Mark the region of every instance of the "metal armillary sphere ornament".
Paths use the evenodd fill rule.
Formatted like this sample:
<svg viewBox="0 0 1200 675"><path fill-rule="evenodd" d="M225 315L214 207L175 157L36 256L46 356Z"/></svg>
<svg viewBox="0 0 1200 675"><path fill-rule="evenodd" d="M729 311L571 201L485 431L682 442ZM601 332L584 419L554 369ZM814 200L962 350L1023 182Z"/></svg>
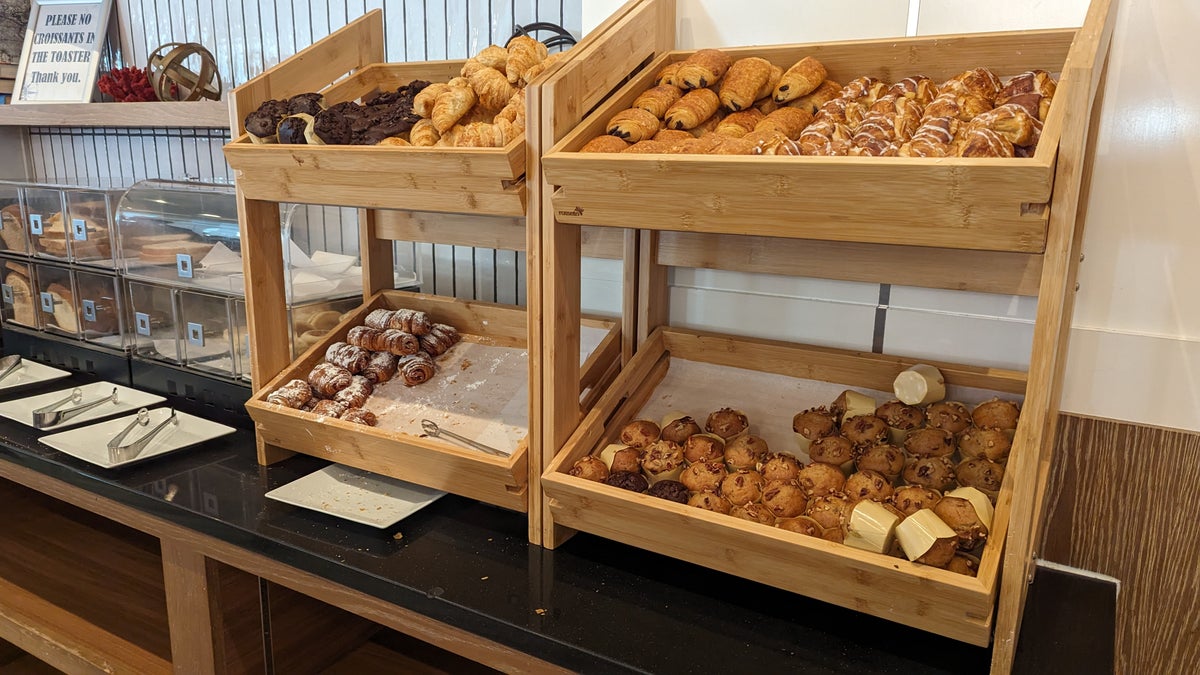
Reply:
<svg viewBox="0 0 1200 675"><path fill-rule="evenodd" d="M222 90L221 77L216 67L214 55L199 43L168 43L159 47L150 55L147 70L152 87L160 101L196 101L202 99L220 100ZM188 60L195 55L199 60L198 72L189 67Z"/></svg>

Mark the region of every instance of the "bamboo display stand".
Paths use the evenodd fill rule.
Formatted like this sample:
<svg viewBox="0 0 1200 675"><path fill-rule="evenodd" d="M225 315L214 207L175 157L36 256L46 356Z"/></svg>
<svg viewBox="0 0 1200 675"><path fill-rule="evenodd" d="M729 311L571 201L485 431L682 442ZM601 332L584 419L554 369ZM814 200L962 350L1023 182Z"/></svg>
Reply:
<svg viewBox="0 0 1200 675"><path fill-rule="evenodd" d="M529 511L531 503L540 504L540 462L528 462L529 452L540 458L540 283L537 248L527 246L526 217L540 212L526 208L538 191L529 189L541 152L532 123L526 137L499 149L252 145L241 120L265 100L320 90L330 105L419 79L443 82L458 74L464 61L384 64L382 12L374 10L233 91L233 140L224 151L236 172L255 395L246 406L258 425L258 460L267 465L299 452L459 494L520 511ZM469 340L480 338L504 345L526 347L529 354L529 435L508 458L493 457L443 441L345 424L265 403L271 388L291 377L302 377L322 356L328 344L344 336L352 322L376 306L424 308L434 320L458 326ZM360 208L360 246L363 268L364 308L292 364L287 350L278 202L298 202ZM393 240L415 241L526 250L529 264L528 310L393 291ZM623 349L630 350L633 338L622 339L621 322L604 322L609 333L582 368L583 375L575 383L577 407L590 405L618 369ZM585 253L594 257L621 258L630 247L619 237L597 229ZM603 25L542 76L540 80L603 40ZM540 108L535 80L526 91L529 120L535 120ZM541 534L538 508L530 514L530 537L536 544ZM632 280L633 259L626 266Z"/></svg>
<svg viewBox="0 0 1200 675"><path fill-rule="evenodd" d="M543 314L557 318L544 332L546 389L552 392L576 380L576 335L556 328L573 325L579 314L576 279L580 225L643 228L639 238L638 352L592 410L583 416L551 399L545 412L546 448L562 448L542 478L546 499L544 545L557 547L576 528L981 646L994 644L993 671L1010 671L1027 587L1045 514L1044 498L1056 421L1104 71L1115 17L1110 0L1094 0L1081 29L912 38L727 50L735 57L753 54L787 67L802 55L816 55L838 82L868 73L889 82L920 72L939 82L969 68L986 66L1006 76L1037 67L1062 75L1035 157L1024 159L921 159L846 157L730 157L580 154L575 152L646 87L663 64L687 57L674 49L672 3L647 3L612 29L650 32L627 52L609 53L606 86L629 82L570 129L542 161L548 184L542 242L546 277ZM573 477L565 473L576 460L614 441L623 424L637 414L675 358L889 391L894 377L914 360L672 328L668 325L666 268L675 265L1037 296L1038 306L1030 369L1027 373L939 363L948 383L1024 395L1024 404L989 540L976 579L775 529ZM577 103L584 72L599 65L579 62L559 70L543 86L543 107L553 111L590 109ZM552 129L574 120L543 114L543 124Z"/></svg>

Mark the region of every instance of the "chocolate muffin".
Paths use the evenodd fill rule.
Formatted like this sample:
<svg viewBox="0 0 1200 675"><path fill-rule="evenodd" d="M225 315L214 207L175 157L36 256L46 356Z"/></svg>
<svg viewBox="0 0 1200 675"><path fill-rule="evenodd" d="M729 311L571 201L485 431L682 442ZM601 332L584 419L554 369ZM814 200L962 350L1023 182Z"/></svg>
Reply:
<svg viewBox="0 0 1200 675"><path fill-rule="evenodd" d="M873 415L859 415L845 419L841 425L841 434L847 438L854 446L863 447L888 441L888 424L880 418Z"/></svg>
<svg viewBox="0 0 1200 675"><path fill-rule="evenodd" d="M971 425L971 416L965 405L956 401L941 401L929 405L926 409L926 424L930 427L942 429L956 435L961 433Z"/></svg>
<svg viewBox="0 0 1200 675"><path fill-rule="evenodd" d="M817 521L807 516L798 516L796 517L776 520L775 525L777 528L809 536L820 538L824 530Z"/></svg>
<svg viewBox="0 0 1200 675"><path fill-rule="evenodd" d="M684 456L686 461L690 463L706 462L716 460L723 461L725 441L714 434L696 434L688 438L684 444Z"/></svg>
<svg viewBox="0 0 1200 675"><path fill-rule="evenodd" d="M878 501L882 502L893 494L893 489L890 481L880 473L868 470L856 472L846 479L843 492L855 503L863 500Z"/></svg>
<svg viewBox="0 0 1200 675"><path fill-rule="evenodd" d="M732 506L726 499L712 492L699 492L692 495L687 502L688 505L710 511L727 515L730 513Z"/></svg>
<svg viewBox="0 0 1200 675"><path fill-rule="evenodd" d="M763 464L760 472L766 481L779 480L794 480L798 478L800 467L799 459L787 454L780 453L770 455Z"/></svg>
<svg viewBox="0 0 1200 675"><path fill-rule="evenodd" d="M708 491L715 492L719 491L722 482L728 474L724 463L719 461L711 461L692 464L685 469L681 475L680 482L693 492L699 492Z"/></svg>
<svg viewBox="0 0 1200 675"><path fill-rule="evenodd" d="M791 518L803 514L807 508L808 500L804 490L794 481L781 481L777 480L767 483L764 487L762 493L762 504L766 507L778 518Z"/></svg>
<svg viewBox="0 0 1200 675"><path fill-rule="evenodd" d="M284 117L280 122L276 130L279 143L284 144L308 144L308 132L310 124L313 124L313 116L301 113Z"/></svg>
<svg viewBox="0 0 1200 675"><path fill-rule="evenodd" d="M930 488L919 486L905 486L895 490L891 500L897 509L905 516L909 516L922 509L933 509L942 497L940 492Z"/></svg>
<svg viewBox="0 0 1200 675"><path fill-rule="evenodd" d="M632 421L623 427L620 433L620 442L628 446L636 448L644 448L659 440L661 436L660 427L653 421L641 419Z"/></svg>
<svg viewBox="0 0 1200 675"><path fill-rule="evenodd" d="M898 447L888 444L878 444L864 449L860 451L855 461L855 466L858 471L868 470L878 472L894 482L903 470L905 459L904 453Z"/></svg>
<svg viewBox="0 0 1200 675"><path fill-rule="evenodd" d="M672 480L662 480L650 486L646 494L670 501L682 504L686 504L690 497L690 491L682 483Z"/></svg>
<svg viewBox="0 0 1200 675"><path fill-rule="evenodd" d="M945 491L955 483L955 473L954 466L947 457L928 457L914 460L907 465L902 473L903 480L909 484L930 488L940 491Z"/></svg>
<svg viewBox="0 0 1200 675"><path fill-rule="evenodd" d="M731 508L730 515L741 519L759 523L770 526L774 526L776 522L776 518L770 510L762 504L752 503L735 505Z"/></svg>
<svg viewBox="0 0 1200 675"><path fill-rule="evenodd" d="M641 469L652 484L662 480L677 480L684 469L684 459L682 449L675 443L664 440L660 440L647 447L641 459Z"/></svg>
<svg viewBox="0 0 1200 675"><path fill-rule="evenodd" d="M682 416L675 419L664 425L662 429L661 436L664 440L668 440L681 445L686 442L688 438L703 431L698 423L691 416Z"/></svg>
<svg viewBox="0 0 1200 675"><path fill-rule="evenodd" d="M809 447L809 456L812 461L841 467L854 459L854 447L850 440L841 435L831 435L813 441Z"/></svg>
<svg viewBox="0 0 1200 675"><path fill-rule="evenodd" d="M799 484L810 498L823 495L842 490L845 483L845 476L838 467L828 464L814 462L801 469L797 480Z"/></svg>
<svg viewBox="0 0 1200 675"><path fill-rule="evenodd" d="M588 480L598 482L604 482L609 476L609 470L602 460L594 456L587 456L577 461L568 471L569 475L578 477Z"/></svg>
<svg viewBox="0 0 1200 675"><path fill-rule="evenodd" d="M958 549L963 550L971 550L985 541L988 535L988 528L980 519L975 508L968 500L956 497L947 496L940 500L933 510L937 516L954 530L958 538Z"/></svg>
<svg viewBox="0 0 1200 675"><path fill-rule="evenodd" d="M646 492L649 486L647 479L639 473L628 471L617 471L610 473L604 484L639 493Z"/></svg>
<svg viewBox="0 0 1200 675"><path fill-rule="evenodd" d="M762 497L766 482L761 474L756 471L743 471L728 474L722 481L719 492L723 496L732 504L737 505L758 502Z"/></svg>
<svg viewBox="0 0 1200 675"><path fill-rule="evenodd" d="M747 431L749 427L748 417L742 412L728 408L723 408L709 414L705 427L708 432L713 433L728 441L738 435Z"/></svg>
<svg viewBox="0 0 1200 675"><path fill-rule="evenodd" d="M263 103L254 111L247 115L243 122L246 131L256 137L263 139L271 139L275 138L277 126L284 116L288 114L288 105L286 101L271 99Z"/></svg>
<svg viewBox="0 0 1200 675"><path fill-rule="evenodd" d="M980 458L1002 463L1006 461L1011 450L1012 444L1012 439L1007 432L999 429L982 429L971 426L959 436L959 449L962 456L969 459Z"/></svg>
<svg viewBox="0 0 1200 675"><path fill-rule="evenodd" d="M823 407L809 409L796 414L793 418L793 431L810 441L816 440L837 433L837 424L833 414Z"/></svg>
<svg viewBox="0 0 1200 675"><path fill-rule="evenodd" d="M1004 466L981 457L963 461L955 469L958 484L962 487L973 487L985 493L994 503L998 497L1004 475Z"/></svg>
<svg viewBox="0 0 1200 675"><path fill-rule="evenodd" d="M346 115L335 106L322 112L315 116L314 129L315 135L328 145L346 145L351 144L353 137L352 118Z"/></svg>
<svg viewBox="0 0 1200 675"><path fill-rule="evenodd" d="M742 435L727 442L724 449L724 458L728 468L732 471L743 470L757 470L760 465L768 457L769 451L766 441L759 437L750 435Z"/></svg>
<svg viewBox="0 0 1200 675"><path fill-rule="evenodd" d="M411 103L406 104L401 102L387 106L383 106L378 119L372 131L382 134L384 138L397 136L409 132L412 128L421 118L411 111Z"/></svg>
<svg viewBox="0 0 1200 675"><path fill-rule="evenodd" d="M310 115L314 117L325 109L324 102L324 96L319 93L306 93L293 96L287 102L287 108L289 116L301 113Z"/></svg>
<svg viewBox="0 0 1200 675"><path fill-rule="evenodd" d="M955 438L951 433L942 429L932 428L923 428L911 432L906 438L903 446L905 451L912 457L916 458L935 457L948 457L954 454L957 446Z"/></svg>
<svg viewBox="0 0 1200 675"><path fill-rule="evenodd" d="M998 429L1008 431L1012 431L1016 429L1019 416L1019 407L1013 402L995 398L978 405L972 412L972 419L975 426L984 429Z"/></svg>

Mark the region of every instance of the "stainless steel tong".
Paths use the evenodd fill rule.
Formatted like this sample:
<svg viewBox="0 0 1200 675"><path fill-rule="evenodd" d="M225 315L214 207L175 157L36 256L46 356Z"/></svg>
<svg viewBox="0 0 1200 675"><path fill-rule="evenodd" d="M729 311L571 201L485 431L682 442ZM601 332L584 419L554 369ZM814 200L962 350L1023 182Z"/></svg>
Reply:
<svg viewBox="0 0 1200 675"><path fill-rule="evenodd" d="M505 453L495 448L458 434L441 429L433 420L423 419L421 425L424 432L431 437L447 437L480 451L494 456L507 457Z"/></svg>
<svg viewBox="0 0 1200 675"><path fill-rule="evenodd" d="M22 363L22 357L18 355L11 355L0 358L0 382L16 370Z"/></svg>
<svg viewBox="0 0 1200 675"><path fill-rule="evenodd" d="M110 395L98 400L87 403L82 403L83 393L81 388L74 388L70 395L60 400L32 411L34 427L40 429L49 428L89 410L109 402L116 403L118 399L118 390L115 386ZM79 404L73 407L59 410L63 406L70 403Z"/></svg>
<svg viewBox="0 0 1200 675"><path fill-rule="evenodd" d="M126 444L122 444L126 437L135 429L141 427L148 427L150 422L150 413L148 409L141 408L133 421L118 434L109 441L107 446L110 463L125 462L136 458L161 431L170 425L178 426L177 412L172 408L169 416L162 422L138 439Z"/></svg>

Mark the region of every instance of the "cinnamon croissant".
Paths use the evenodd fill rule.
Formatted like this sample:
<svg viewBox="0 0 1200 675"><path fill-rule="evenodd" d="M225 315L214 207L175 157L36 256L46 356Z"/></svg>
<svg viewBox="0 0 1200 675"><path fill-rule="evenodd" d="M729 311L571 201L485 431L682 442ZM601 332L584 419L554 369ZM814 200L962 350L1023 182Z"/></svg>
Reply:
<svg viewBox="0 0 1200 675"><path fill-rule="evenodd" d="M314 396L311 387L306 380L294 379L285 384L275 391L268 395L266 402L295 409L299 409L306 405Z"/></svg>
<svg viewBox="0 0 1200 675"><path fill-rule="evenodd" d="M335 394L334 400L345 405L348 408L361 408L367 401L373 392L374 386L369 379L363 376L354 376L349 384L344 388Z"/></svg>
<svg viewBox="0 0 1200 675"><path fill-rule="evenodd" d="M493 112L499 111L506 106L517 90L506 78L504 74L494 68L482 68L471 74L468 78L473 89L478 97L478 102L485 108Z"/></svg>
<svg viewBox="0 0 1200 675"><path fill-rule="evenodd" d="M755 129L757 131L777 131L783 134L789 139L794 140L798 139L802 132L813 120L813 115L801 108L785 107L777 110L758 123Z"/></svg>
<svg viewBox="0 0 1200 675"><path fill-rule="evenodd" d="M681 61L668 64L660 69L655 78L654 84L657 86L665 84L675 86L680 86L676 79L677 73L684 63Z"/></svg>
<svg viewBox="0 0 1200 675"><path fill-rule="evenodd" d="M449 85L442 83L433 83L421 90L413 99L413 112L419 116L427 119L431 117L436 100L439 95L449 90Z"/></svg>
<svg viewBox="0 0 1200 675"><path fill-rule="evenodd" d="M633 143L649 139L660 129L661 122L653 113L641 108L632 108L620 112L613 116L609 121L606 128L608 133Z"/></svg>
<svg viewBox="0 0 1200 675"><path fill-rule="evenodd" d="M426 312L412 309L398 309L389 318L388 327L419 336L429 333L434 325Z"/></svg>
<svg viewBox="0 0 1200 675"><path fill-rule="evenodd" d="M348 408L346 404L336 400L327 400L318 400L309 411L315 415L326 417L338 417L345 412Z"/></svg>
<svg viewBox="0 0 1200 675"><path fill-rule="evenodd" d="M717 84L730 68L732 64L732 59L722 51L715 49L701 49L684 60L675 76L675 84L683 89L693 90L707 87Z"/></svg>
<svg viewBox="0 0 1200 675"><path fill-rule="evenodd" d="M469 87L452 87L437 96L430 118L438 132L443 134L456 124L478 101L475 91Z"/></svg>
<svg viewBox="0 0 1200 675"><path fill-rule="evenodd" d="M315 394L323 398L332 398L340 391L350 385L354 376L347 369L328 363L322 363L315 366L308 376L308 382Z"/></svg>
<svg viewBox="0 0 1200 675"><path fill-rule="evenodd" d="M578 152L585 153L617 153L622 152L629 147L629 143L615 136L606 134L595 138L590 141L581 148Z"/></svg>
<svg viewBox="0 0 1200 675"><path fill-rule="evenodd" d="M367 365L370 359L370 351L343 342L337 342L328 347L325 356L325 361L349 370L353 374L361 373Z"/></svg>
<svg viewBox="0 0 1200 675"><path fill-rule="evenodd" d="M754 154L772 155L781 154L800 154L797 144L790 140L784 134L772 129L752 131L742 138L747 141L753 143L756 149ZM783 149L789 146L797 150L793 153L787 152Z"/></svg>
<svg viewBox="0 0 1200 675"><path fill-rule="evenodd" d="M509 82L514 84L518 82L522 74L548 57L548 50L545 44L524 35L520 35L512 39L508 45L508 59L506 65L506 75Z"/></svg>
<svg viewBox="0 0 1200 675"><path fill-rule="evenodd" d="M787 107L794 107L805 110L814 115L828 102L839 97L843 87L832 80L826 80L811 92L787 103Z"/></svg>
<svg viewBox="0 0 1200 675"><path fill-rule="evenodd" d="M1003 105L1010 105L1019 106L1027 111L1029 115L1041 121L1045 121L1050 105L1052 99L1041 95L1035 92L1030 92L1002 98L998 98L997 101L1003 101Z"/></svg>
<svg viewBox="0 0 1200 675"><path fill-rule="evenodd" d="M795 64L784 73L774 93L774 98L777 103L786 103L815 90L827 77L826 68L816 59L810 56L805 57Z"/></svg>
<svg viewBox="0 0 1200 675"><path fill-rule="evenodd" d="M377 425L377 418L375 414L370 411L359 408L350 408L338 418L347 422L373 427Z"/></svg>
<svg viewBox="0 0 1200 675"><path fill-rule="evenodd" d="M685 95L668 110L664 118L667 128L674 129L692 129L700 125L713 116L720 106L719 96L710 89L703 88L690 91Z"/></svg>
<svg viewBox="0 0 1200 675"><path fill-rule="evenodd" d="M398 357L388 352L372 352L366 366L360 373L373 384L380 384L388 381L395 375L397 367Z"/></svg>
<svg viewBox="0 0 1200 675"><path fill-rule="evenodd" d="M715 132L724 136L738 138L742 137L754 130L758 124L768 117L755 108L745 110L727 115L717 126Z"/></svg>
<svg viewBox="0 0 1200 675"><path fill-rule="evenodd" d="M1009 98L1016 95L1027 93L1036 93L1048 98L1053 97L1057 86L1050 74L1043 70L1031 70L1011 78L996 94L997 105L1001 105Z"/></svg>
<svg viewBox="0 0 1200 675"><path fill-rule="evenodd" d="M649 89L638 97L634 102L632 107L648 111L658 119L662 119L670 107L682 98L684 92L674 85L658 85Z"/></svg>
<svg viewBox="0 0 1200 675"><path fill-rule="evenodd" d="M720 102L732 111L740 111L749 107L760 97L759 92L770 79L773 66L769 61L756 57L747 57L734 62L729 68L720 85L719 96Z"/></svg>
<svg viewBox="0 0 1200 675"><path fill-rule="evenodd" d="M410 142L413 146L420 147L433 147L440 140L441 136L434 126L432 121L427 119L422 119L415 124L410 131Z"/></svg>
<svg viewBox="0 0 1200 675"><path fill-rule="evenodd" d="M407 386L413 386L421 384L432 378L436 371L435 363L429 355L423 352L412 355L399 360L397 374L400 380Z"/></svg>
<svg viewBox="0 0 1200 675"><path fill-rule="evenodd" d="M379 351L386 351L397 356L405 356L413 354L420 350L419 338L411 333L395 329L387 329L378 336L374 344L380 347Z"/></svg>
<svg viewBox="0 0 1200 675"><path fill-rule="evenodd" d="M381 329L385 329L389 327L389 322L394 311L387 309L377 309L370 312L364 320L364 325L371 328Z"/></svg>
<svg viewBox="0 0 1200 675"><path fill-rule="evenodd" d="M868 106L884 94L889 87L887 84L869 76L863 76L851 81L842 90L840 97L853 102L860 102Z"/></svg>

